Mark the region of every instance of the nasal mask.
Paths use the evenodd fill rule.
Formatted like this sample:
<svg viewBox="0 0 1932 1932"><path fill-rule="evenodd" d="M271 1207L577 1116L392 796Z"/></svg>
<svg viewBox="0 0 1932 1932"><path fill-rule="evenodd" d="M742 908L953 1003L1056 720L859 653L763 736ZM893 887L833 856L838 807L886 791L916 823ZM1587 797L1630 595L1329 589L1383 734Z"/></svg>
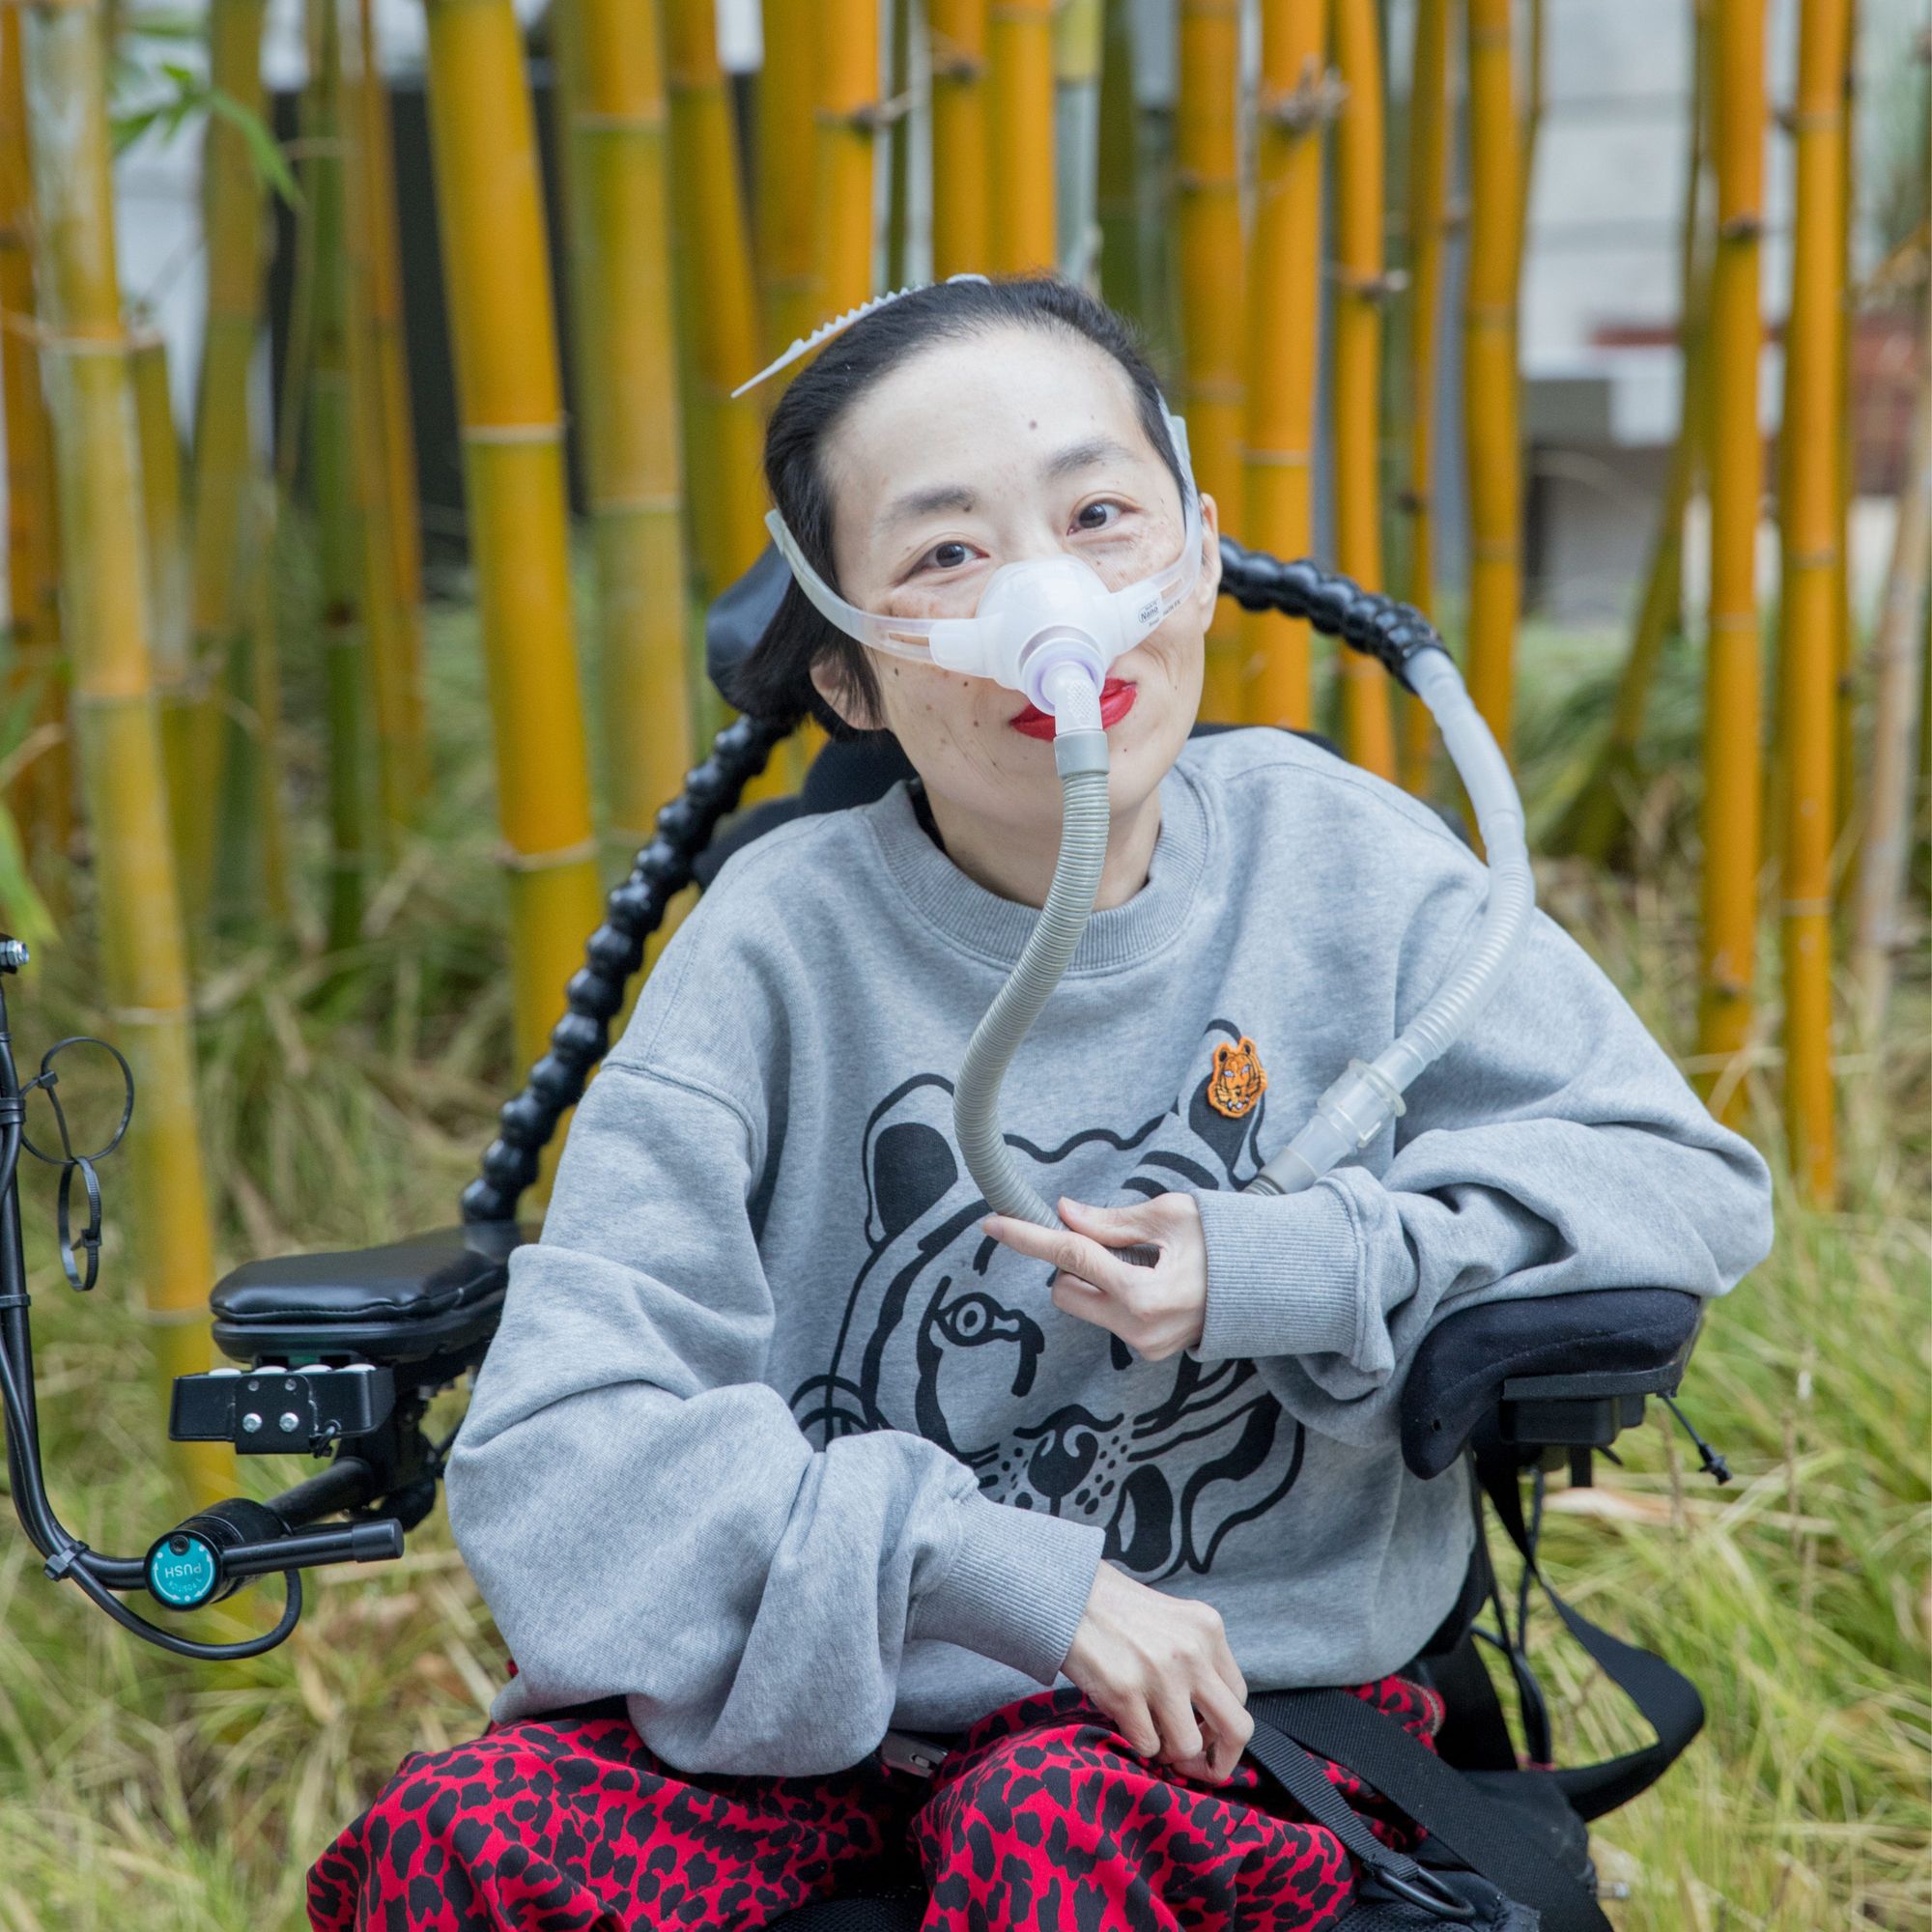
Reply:
<svg viewBox="0 0 1932 1932"><path fill-rule="evenodd" d="M767 514L765 522L806 598L837 629L883 654L989 679L1024 694L1037 708L1079 729L1079 691L1067 672L1079 671L1096 697L1112 664L1153 633L1194 588L1202 563L1202 523L1184 424L1160 405L1183 479L1184 535L1179 554L1168 567L1121 589L1111 590L1088 559L1068 554L1003 564L988 578L972 617L908 619L864 611L838 596L809 562L777 509ZM1067 718L1063 708L1071 702L1076 712Z"/></svg>

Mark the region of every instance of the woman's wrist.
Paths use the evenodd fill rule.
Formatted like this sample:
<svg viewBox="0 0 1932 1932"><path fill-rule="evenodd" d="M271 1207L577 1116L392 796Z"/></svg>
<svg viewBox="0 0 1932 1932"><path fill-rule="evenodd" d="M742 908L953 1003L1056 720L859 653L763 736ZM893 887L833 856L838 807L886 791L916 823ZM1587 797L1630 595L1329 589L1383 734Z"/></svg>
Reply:
<svg viewBox="0 0 1932 1932"><path fill-rule="evenodd" d="M958 1541L943 1574L914 1600L908 1619L907 1637L940 1638L1007 1663L1049 1687L1054 1682L1080 1623L1104 1548L1105 1533L1100 1525L1005 1504L977 1492L958 1500Z"/></svg>
<svg viewBox="0 0 1932 1932"><path fill-rule="evenodd" d="M1215 1189L1197 1194L1207 1256L1208 1287L1203 1334L1190 1352L1205 1360L1333 1352L1350 1356L1359 1337L1363 1263L1361 1236L1352 1208L1344 1189L1323 1182L1289 1197Z"/></svg>

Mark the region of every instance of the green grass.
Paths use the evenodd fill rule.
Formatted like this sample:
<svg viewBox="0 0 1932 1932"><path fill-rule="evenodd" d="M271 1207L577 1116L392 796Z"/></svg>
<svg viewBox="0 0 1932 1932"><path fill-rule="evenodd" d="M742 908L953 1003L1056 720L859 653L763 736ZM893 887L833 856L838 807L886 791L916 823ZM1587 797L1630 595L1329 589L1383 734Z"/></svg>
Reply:
<svg viewBox="0 0 1932 1932"><path fill-rule="evenodd" d="M1551 1497L1547 1571L1581 1610L1671 1656L1702 1689L1708 1728L1665 1782L1599 1827L1600 1861L1630 1895L1610 1913L1627 1932L1932 1924L1927 1831L1927 1349L1928 999L1922 956L1902 985L1887 1038L1843 1056L1847 1187L1838 1212L1805 1213L1781 1183L1780 1239L1768 1264L1713 1311L1683 1398L1693 1422L1727 1454L1738 1480L1717 1490L1662 1426L1634 1431L1597 1491ZM0 1932L298 1932L305 1866L413 1749L437 1749L480 1732L503 1650L436 1513L395 1565L308 1572L308 1608L293 1639L260 1659L214 1666L176 1661L122 1633L69 1587L46 1582L23 1536L0 1533ZM446 1223L514 1073L483 698L472 615L452 604L431 625L438 779L431 823L354 960L324 958L307 940L229 940L203 964L201 1092L223 1267L253 1253L374 1241ZM49 1173L25 1176L43 1434L55 1506L75 1535L116 1554L141 1550L176 1509L162 1464L165 1413L125 1241L128 1175L105 1166L109 1237L99 1292L76 1297L52 1264ZM1660 685L1654 737L1666 769L1641 799L1638 876L1546 867L1541 891L1668 1044L1685 1046L1694 1009L1695 668L1679 657ZM1547 823L1580 767L1615 660L1609 642L1528 629L1520 752L1534 826ZM1635 1743L1624 1707L1543 1612L1532 1640L1570 1760ZM106 1024L90 1001L84 900L73 932L10 987L16 1039L29 1065L60 1033ZM321 750L300 725L320 714L309 669L291 664L289 785L302 879L319 879ZM241 1461L237 1489L266 1496L318 1465L282 1457ZM1776 1123L1776 1034L1768 1023L1748 1085L1761 1122ZM235 1600L254 1629L279 1613L277 1582ZM102 1082L76 1073L63 1089L84 1114L110 1103ZM454 1391L430 1415L432 1434L461 1413Z"/></svg>

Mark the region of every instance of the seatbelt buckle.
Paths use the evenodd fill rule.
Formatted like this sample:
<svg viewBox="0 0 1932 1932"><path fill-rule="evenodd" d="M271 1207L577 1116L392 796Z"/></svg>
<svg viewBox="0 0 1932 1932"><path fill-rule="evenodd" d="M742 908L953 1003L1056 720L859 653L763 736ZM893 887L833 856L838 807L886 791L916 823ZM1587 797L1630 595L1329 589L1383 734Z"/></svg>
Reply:
<svg viewBox="0 0 1932 1932"><path fill-rule="evenodd" d="M914 1734L887 1730L877 1749L878 1758L885 1767L930 1779L950 1753L947 1747L930 1739Z"/></svg>

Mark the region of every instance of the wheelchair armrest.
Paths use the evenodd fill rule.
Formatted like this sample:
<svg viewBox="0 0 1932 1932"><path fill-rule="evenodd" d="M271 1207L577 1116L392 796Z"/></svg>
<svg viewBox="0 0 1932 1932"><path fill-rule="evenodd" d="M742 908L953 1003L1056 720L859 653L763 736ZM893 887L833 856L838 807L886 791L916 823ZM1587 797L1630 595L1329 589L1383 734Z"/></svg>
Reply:
<svg viewBox="0 0 1932 1932"><path fill-rule="evenodd" d="M512 1223L471 1223L365 1250L287 1256L245 1263L221 1279L210 1295L213 1339L225 1354L242 1361L365 1360L385 1365L479 1361L500 1319L510 1251L537 1232Z"/></svg>
<svg viewBox="0 0 1932 1932"><path fill-rule="evenodd" d="M1677 1390L1702 1318L1703 1298L1687 1292L1634 1287L1491 1302L1442 1318L1426 1335L1411 1365L1402 1397L1401 1434L1405 1462L1419 1477L1433 1477L1450 1466L1476 1433L1524 1445L1608 1446L1620 1429L1641 1419L1645 1397Z"/></svg>

